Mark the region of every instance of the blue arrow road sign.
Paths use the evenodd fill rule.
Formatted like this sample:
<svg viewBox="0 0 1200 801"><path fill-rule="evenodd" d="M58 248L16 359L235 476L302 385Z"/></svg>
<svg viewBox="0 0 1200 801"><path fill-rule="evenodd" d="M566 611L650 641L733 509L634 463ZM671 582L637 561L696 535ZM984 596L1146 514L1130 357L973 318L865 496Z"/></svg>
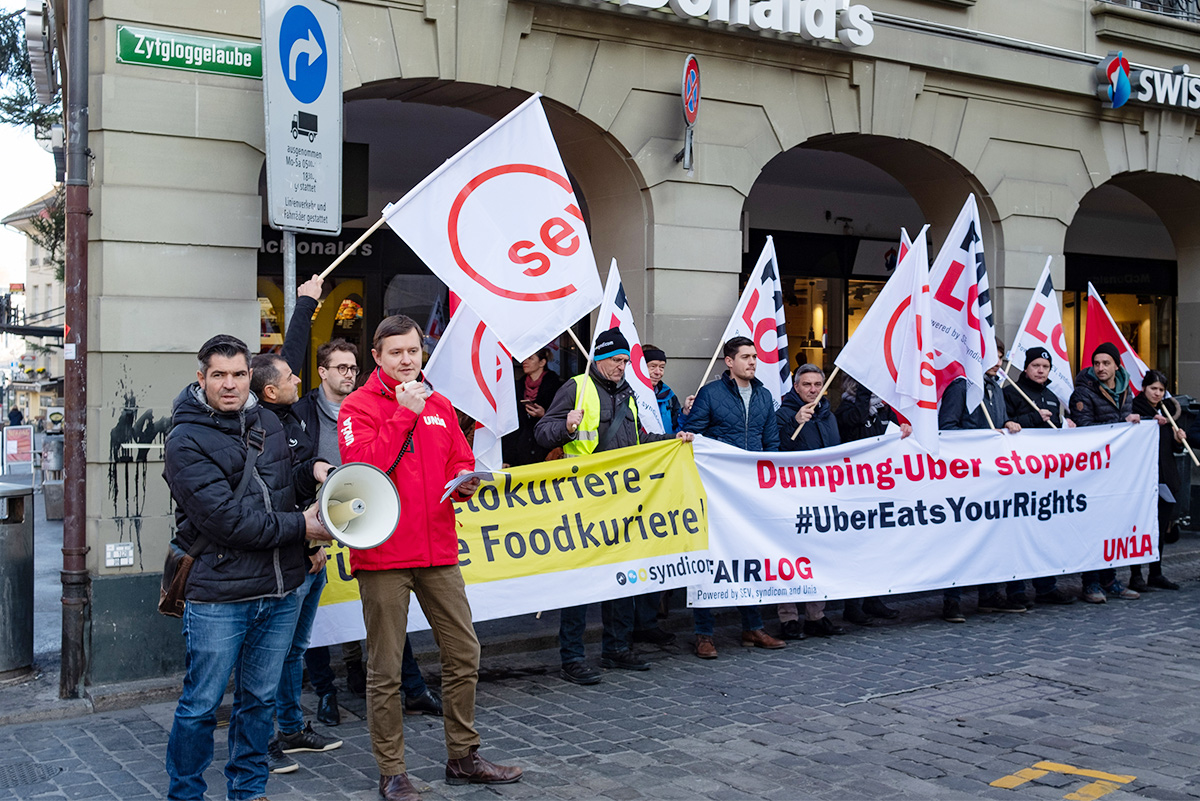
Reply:
<svg viewBox="0 0 1200 801"><path fill-rule="evenodd" d="M326 43L321 27L313 13L305 6L297 5L290 8L283 17L279 38L279 64L283 71L286 84L295 98L302 103L311 103L320 97L326 82L329 60L326 56Z"/></svg>

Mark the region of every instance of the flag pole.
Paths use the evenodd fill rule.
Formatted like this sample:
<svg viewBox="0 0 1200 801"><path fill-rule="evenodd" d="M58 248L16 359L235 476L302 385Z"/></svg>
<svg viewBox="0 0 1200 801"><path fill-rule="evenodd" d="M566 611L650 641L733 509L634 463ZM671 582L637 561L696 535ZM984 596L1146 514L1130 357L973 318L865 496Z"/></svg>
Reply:
<svg viewBox="0 0 1200 801"><path fill-rule="evenodd" d="M583 375L586 378L589 371L592 359L592 355L588 348L585 347L572 329L568 326L567 332L581 352L588 354ZM581 402L583 395L581 391L578 395L576 409L582 408Z"/></svg>
<svg viewBox="0 0 1200 801"><path fill-rule="evenodd" d="M995 430L996 428L988 410L986 404L986 396L984 400L980 405L980 406L983 411L988 424L988 428Z"/></svg>
<svg viewBox="0 0 1200 801"><path fill-rule="evenodd" d="M840 371L840 367L837 364L826 380L816 400L813 403L815 412L815 406L826 393L831 383ZM804 425L803 421L797 427L791 438L794 442Z"/></svg>
<svg viewBox="0 0 1200 801"><path fill-rule="evenodd" d="M1014 382L1007 373L1007 365L1000 373L1000 374L1021 396L1032 408L1040 412L1041 408L1020 388L1018 383ZM1058 429L1052 420L1047 420L1048 425L1053 429Z"/></svg>
<svg viewBox="0 0 1200 801"><path fill-rule="evenodd" d="M1195 466L1200 466L1200 461L1185 437L1183 443ZM1173 415L1167 412L1166 416L1172 427L1176 432L1180 431Z"/></svg>
<svg viewBox="0 0 1200 801"><path fill-rule="evenodd" d="M719 342L717 347L702 377L697 390L695 394L698 394L705 384L713 368L718 357L722 351L724 346L724 342Z"/></svg>
<svg viewBox="0 0 1200 801"><path fill-rule="evenodd" d="M353 253L368 237L382 226L386 222L386 218L382 216L355 241L345 249L318 277L321 281L327 276L343 261Z"/></svg>

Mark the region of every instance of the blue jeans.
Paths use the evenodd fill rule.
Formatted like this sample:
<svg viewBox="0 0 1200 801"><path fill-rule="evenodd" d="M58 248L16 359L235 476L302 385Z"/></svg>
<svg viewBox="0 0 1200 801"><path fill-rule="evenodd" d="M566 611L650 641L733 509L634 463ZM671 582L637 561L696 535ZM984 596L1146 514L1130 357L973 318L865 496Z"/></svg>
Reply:
<svg viewBox="0 0 1200 801"><path fill-rule="evenodd" d="M694 634L699 635L713 636L715 619L713 610L709 608L694 607ZM759 630L764 628L761 612L758 606L737 606L741 618L743 631L750 631Z"/></svg>
<svg viewBox="0 0 1200 801"><path fill-rule="evenodd" d="M293 639L300 602L294 591L282 598L267 598L231 603L188 603L182 620L186 644L186 673L167 748L166 767L169 777L168 798L177 801L200 801L207 789L203 775L213 758L216 715L232 672L235 680L235 696L228 731L227 798L237 801L263 796L269 774L266 751L273 730L272 715L283 664Z"/></svg>
<svg viewBox="0 0 1200 801"><path fill-rule="evenodd" d="M304 718L300 703L304 668L303 659L307 648L322 592L327 582L326 572L322 570L315 574L308 572L304 582L295 592L299 600L299 613L290 649L285 660L276 697L275 712L280 732L293 735L304 727Z"/></svg>
<svg viewBox="0 0 1200 801"><path fill-rule="evenodd" d="M634 598L619 598L609 601L600 602L603 627L601 654L612 654L631 649L634 612ZM583 660L585 656L583 638L586 627L587 605L581 605L560 610L560 656L563 665Z"/></svg>
<svg viewBox="0 0 1200 801"><path fill-rule="evenodd" d="M304 653L304 658L314 690L319 695L325 695L335 690L334 683L335 675L331 666L329 649L327 645L314 648L310 648ZM424 694L428 689L413 652L410 640L406 637L402 660L402 669L401 685L406 699L418 697Z"/></svg>

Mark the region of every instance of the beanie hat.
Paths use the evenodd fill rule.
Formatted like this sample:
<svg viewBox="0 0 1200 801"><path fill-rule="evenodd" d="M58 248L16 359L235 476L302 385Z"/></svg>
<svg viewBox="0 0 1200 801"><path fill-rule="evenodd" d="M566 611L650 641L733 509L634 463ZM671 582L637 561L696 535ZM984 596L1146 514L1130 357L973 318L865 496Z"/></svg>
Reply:
<svg viewBox="0 0 1200 801"><path fill-rule="evenodd" d="M619 355L630 355L630 348L627 340L618 328L613 328L601 333L595 340L594 360L598 362Z"/></svg>
<svg viewBox="0 0 1200 801"><path fill-rule="evenodd" d="M1053 362L1049 351L1043 347L1028 348L1025 354L1025 362L1024 367L1027 369L1032 362L1037 359L1044 359L1052 364Z"/></svg>
<svg viewBox="0 0 1200 801"><path fill-rule="evenodd" d="M1110 342L1105 342L1095 348L1092 355L1093 363L1097 354L1106 354L1111 356L1115 363L1119 366L1121 362L1120 352L1114 344Z"/></svg>
<svg viewBox="0 0 1200 801"><path fill-rule="evenodd" d="M658 348L648 347L643 349L643 355L647 363L654 361L661 361L665 362L667 359L665 352Z"/></svg>

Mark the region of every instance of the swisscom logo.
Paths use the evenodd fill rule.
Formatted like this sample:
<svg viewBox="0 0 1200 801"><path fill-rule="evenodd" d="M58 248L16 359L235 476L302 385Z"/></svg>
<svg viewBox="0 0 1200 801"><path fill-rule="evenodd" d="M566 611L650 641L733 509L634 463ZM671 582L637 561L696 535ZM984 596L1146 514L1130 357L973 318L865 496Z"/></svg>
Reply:
<svg viewBox="0 0 1200 801"><path fill-rule="evenodd" d="M1099 66L1103 76L1103 81L1099 89L1103 94L1101 98L1107 100L1112 108L1120 108L1129 100L1131 93L1131 71L1129 63L1123 56L1123 51L1119 51L1114 55L1110 54Z"/></svg>
<svg viewBox="0 0 1200 801"><path fill-rule="evenodd" d="M1106 107L1120 108L1127 104L1143 104L1161 106L1190 111L1200 110L1200 75L1191 75L1189 65L1179 65L1169 70L1149 68L1133 68L1123 55L1123 51L1112 52L1096 66L1096 94Z"/></svg>

